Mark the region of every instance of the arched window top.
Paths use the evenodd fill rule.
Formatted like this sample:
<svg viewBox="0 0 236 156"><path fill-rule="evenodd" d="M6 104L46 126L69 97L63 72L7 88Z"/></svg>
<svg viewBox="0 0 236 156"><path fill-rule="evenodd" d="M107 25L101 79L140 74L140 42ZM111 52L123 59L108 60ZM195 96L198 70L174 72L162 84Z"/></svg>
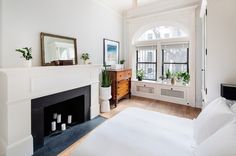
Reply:
<svg viewBox="0 0 236 156"><path fill-rule="evenodd" d="M176 38L187 37L187 34L181 29L177 27L173 26L157 26L155 27L154 27L148 30L144 33L138 38L138 41L143 41L154 40L167 39Z"/></svg>

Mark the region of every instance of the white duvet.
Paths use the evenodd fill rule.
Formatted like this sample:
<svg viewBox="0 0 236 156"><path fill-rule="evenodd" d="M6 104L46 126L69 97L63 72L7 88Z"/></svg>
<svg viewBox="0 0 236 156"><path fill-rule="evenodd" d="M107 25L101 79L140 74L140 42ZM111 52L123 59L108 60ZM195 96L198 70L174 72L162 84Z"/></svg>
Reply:
<svg viewBox="0 0 236 156"><path fill-rule="evenodd" d="M136 108L128 108L116 116L108 120L101 125L89 134L89 135L85 140L72 154L72 156L192 156L193 134L193 120L185 119L167 115L155 112L144 110Z"/></svg>

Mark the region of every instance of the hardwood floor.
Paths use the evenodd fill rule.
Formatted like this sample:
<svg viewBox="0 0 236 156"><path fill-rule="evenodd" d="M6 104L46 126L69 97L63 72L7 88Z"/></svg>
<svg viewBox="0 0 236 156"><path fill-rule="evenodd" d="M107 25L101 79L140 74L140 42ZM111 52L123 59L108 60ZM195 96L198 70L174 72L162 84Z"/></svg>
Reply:
<svg viewBox="0 0 236 156"><path fill-rule="evenodd" d="M197 117L201 111L202 110L198 108L194 108L176 104L155 100L138 97L133 97L130 99L124 99L120 101L117 107L118 108L113 109L108 113L103 113L100 115L106 118L110 118L114 116L123 110L130 107L136 107L148 110L150 110L158 112L185 118L193 119Z"/></svg>
<svg viewBox="0 0 236 156"><path fill-rule="evenodd" d="M123 110L130 107L136 107L148 110L150 110L167 114L176 116L181 117L192 119L196 118L199 114L201 110L202 109L188 107L186 106L176 104L160 101L149 99L138 97L133 97L130 99L125 99L121 100L115 109L113 109L108 113L103 113L100 115L106 118L111 118L116 115ZM76 142L64 151L63 152L58 155L60 156L70 156L73 151L84 141L89 134Z"/></svg>

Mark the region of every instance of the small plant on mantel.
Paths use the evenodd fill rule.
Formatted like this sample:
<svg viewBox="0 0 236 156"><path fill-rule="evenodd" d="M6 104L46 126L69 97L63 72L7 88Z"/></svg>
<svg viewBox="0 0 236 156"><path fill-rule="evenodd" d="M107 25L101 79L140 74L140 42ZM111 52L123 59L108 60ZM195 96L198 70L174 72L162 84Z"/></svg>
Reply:
<svg viewBox="0 0 236 156"><path fill-rule="evenodd" d="M87 62L90 58L89 54L87 53L82 53L81 58L84 62L84 64L88 64L88 62Z"/></svg>
<svg viewBox="0 0 236 156"><path fill-rule="evenodd" d="M25 47L25 48L16 49L16 51L21 53L24 59L25 58L27 60L31 60L33 58L31 52L32 54L32 48Z"/></svg>
<svg viewBox="0 0 236 156"><path fill-rule="evenodd" d="M18 52L22 54L22 57L26 60L23 62L25 67L31 67L32 62L30 61L33 59L32 54L32 48L31 47L29 48L30 47L26 47L24 48L16 49L16 52Z"/></svg>

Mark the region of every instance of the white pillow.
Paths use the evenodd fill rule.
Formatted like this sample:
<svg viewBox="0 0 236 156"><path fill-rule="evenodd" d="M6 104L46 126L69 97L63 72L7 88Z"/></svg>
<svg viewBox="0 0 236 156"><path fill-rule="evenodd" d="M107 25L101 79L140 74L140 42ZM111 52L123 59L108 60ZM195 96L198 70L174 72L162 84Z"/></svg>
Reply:
<svg viewBox="0 0 236 156"><path fill-rule="evenodd" d="M222 127L227 123L233 120L234 116L234 114L226 103L226 100L223 98L218 98L206 106L206 108L199 114L198 118L194 120L194 138L196 142L196 144L200 144L202 142L217 131L219 129Z"/></svg>
<svg viewBox="0 0 236 156"><path fill-rule="evenodd" d="M236 120L232 121L234 122L231 122L219 130L214 134L199 145L195 150L195 155L198 156L236 156Z"/></svg>
<svg viewBox="0 0 236 156"><path fill-rule="evenodd" d="M231 106L231 110L235 113L236 113L236 103L235 103Z"/></svg>

